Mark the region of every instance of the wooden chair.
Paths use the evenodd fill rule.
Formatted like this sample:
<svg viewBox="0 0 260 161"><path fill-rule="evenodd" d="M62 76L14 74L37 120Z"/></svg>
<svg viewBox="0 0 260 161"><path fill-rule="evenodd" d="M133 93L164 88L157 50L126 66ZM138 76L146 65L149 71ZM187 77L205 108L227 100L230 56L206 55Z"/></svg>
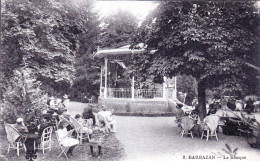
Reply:
<svg viewBox="0 0 260 161"><path fill-rule="evenodd" d="M69 147L71 146L65 146L60 143L64 140L62 140L60 139L57 131L55 131L56 137L58 141L58 144L62 151L61 152L57 157L58 159L63 153L68 161L68 156L66 154L67 149L71 148ZM71 132L70 130L68 136L70 136L73 132L75 130L71 130Z"/></svg>
<svg viewBox="0 0 260 161"><path fill-rule="evenodd" d="M209 135L212 139L213 136L217 138L216 139L218 142L217 130L218 124L219 126L220 117L216 115L211 115L207 116L204 120L204 123L202 125L203 132L202 133L201 139L203 139L203 137L204 137L208 138L205 140L208 141ZM205 130L207 133L208 134L204 134Z"/></svg>
<svg viewBox="0 0 260 161"><path fill-rule="evenodd" d="M83 126L75 119L71 117L70 116L70 120L72 124L73 128L74 128L77 135L77 139L78 139L80 144L82 144L83 139L89 139L89 134L88 134L83 130ZM87 136L84 136L85 135Z"/></svg>
<svg viewBox="0 0 260 161"><path fill-rule="evenodd" d="M26 139L26 137L24 136L16 129L11 125L9 124L5 124L5 128L7 135L7 139L9 143L8 147L8 151L7 153L11 152L10 151L10 149L15 149L17 150L17 154L19 157L19 153L20 149L24 148L26 152L26 148L24 143Z"/></svg>
<svg viewBox="0 0 260 161"><path fill-rule="evenodd" d="M193 138L192 129L193 128L195 124L193 119L188 116L185 116L181 118L180 121L181 130L180 134L182 138L184 134L191 135L192 139Z"/></svg>
<svg viewBox="0 0 260 161"><path fill-rule="evenodd" d="M48 127L44 129L41 137L41 142L38 146L37 148L34 142L34 149L39 149L43 151L43 155L44 153L44 151L48 149L49 149L50 152L51 150L51 142L52 136L51 138L53 129L52 127Z"/></svg>

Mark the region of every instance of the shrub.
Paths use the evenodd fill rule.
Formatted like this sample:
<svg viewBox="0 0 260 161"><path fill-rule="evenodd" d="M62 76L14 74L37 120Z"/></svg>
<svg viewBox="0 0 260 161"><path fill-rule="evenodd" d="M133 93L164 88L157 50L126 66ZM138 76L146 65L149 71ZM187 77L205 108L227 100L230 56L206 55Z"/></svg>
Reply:
<svg viewBox="0 0 260 161"><path fill-rule="evenodd" d="M32 73L31 69L25 68L21 69L14 72L14 75L10 80L6 86L5 92L3 94L4 98L2 103L1 106L1 110L2 118L5 122L10 123L15 123L16 119L20 117L24 118L26 124L28 125L32 122L34 122L41 119L41 112L42 110L47 108L47 94L44 93L42 89L40 89L40 82L35 79L32 75L31 73Z"/></svg>

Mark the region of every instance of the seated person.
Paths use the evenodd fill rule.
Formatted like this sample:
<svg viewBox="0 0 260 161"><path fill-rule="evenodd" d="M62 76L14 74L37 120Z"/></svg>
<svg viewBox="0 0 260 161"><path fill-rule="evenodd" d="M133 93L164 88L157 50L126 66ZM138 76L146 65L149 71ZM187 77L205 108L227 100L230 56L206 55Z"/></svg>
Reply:
<svg viewBox="0 0 260 161"><path fill-rule="evenodd" d="M249 114L250 114L254 111L255 107L253 104L253 100L249 99L250 100L246 101L246 105L244 111L248 113Z"/></svg>
<svg viewBox="0 0 260 161"><path fill-rule="evenodd" d="M103 116L105 125L112 130L110 131L112 132L117 132L116 129L116 122L111 116L113 111L107 111L106 107L103 105L101 106L101 110L102 111L98 112L98 116L99 115Z"/></svg>
<svg viewBox="0 0 260 161"><path fill-rule="evenodd" d="M177 108L176 119L177 123L181 117L185 116L185 114L183 110L182 109L183 105L181 104L177 104L176 107Z"/></svg>
<svg viewBox="0 0 260 161"><path fill-rule="evenodd" d="M53 124L52 123L50 119L48 118L43 118L42 123L39 125L38 130L39 128L38 132L41 137L42 134L44 129L48 127L52 127Z"/></svg>
<svg viewBox="0 0 260 161"><path fill-rule="evenodd" d="M89 142L90 146L90 149L91 153L90 157L94 157L95 156L94 151L94 146L97 146L98 148L98 157L99 159L102 155L101 146L106 139L106 135L107 136L103 131L98 130L94 130L93 133L92 137Z"/></svg>
<svg viewBox="0 0 260 161"><path fill-rule="evenodd" d="M54 97L52 96L50 99L50 104L49 102L50 106L50 109L57 109L57 106L58 104Z"/></svg>
<svg viewBox="0 0 260 161"><path fill-rule="evenodd" d="M233 99L229 99L227 103L227 107L231 110L234 111L236 108L235 100Z"/></svg>
<svg viewBox="0 0 260 161"><path fill-rule="evenodd" d="M48 127L52 127L53 124L52 123L50 119L45 117L44 116L41 122L43 122L41 124L37 126L38 130L37 131L39 137L35 140L36 146L37 147L41 142L41 137L44 130L44 129Z"/></svg>
<svg viewBox="0 0 260 161"><path fill-rule="evenodd" d="M215 114L217 111L216 106L213 105L215 104L210 104L209 106L209 110L207 114L207 116L213 114Z"/></svg>
<svg viewBox="0 0 260 161"><path fill-rule="evenodd" d="M70 120L70 116L67 111L62 112L57 118L58 118L57 121L59 122L63 120L61 119L60 121L60 116L64 118L68 121ZM68 131L73 129L73 127L69 124L67 124L66 127Z"/></svg>
<svg viewBox="0 0 260 161"><path fill-rule="evenodd" d="M67 109L63 111L62 111L60 115L68 120L70 119L70 115L67 110Z"/></svg>
<svg viewBox="0 0 260 161"><path fill-rule="evenodd" d="M235 104L236 106L236 110L238 111L242 111L244 107L243 101L241 100L236 100Z"/></svg>
<svg viewBox="0 0 260 161"><path fill-rule="evenodd" d="M93 121L93 125L97 125L96 124L95 116L92 111L92 106L90 105L89 109L88 107L84 108L83 117L85 119L92 119Z"/></svg>
<svg viewBox="0 0 260 161"><path fill-rule="evenodd" d="M70 147L68 151L67 150L67 155L68 157L73 156L73 149L79 144L79 140L72 138L68 135L70 135L66 128L67 124L66 126L67 123L62 121L62 123L61 121L58 127L57 133L59 138L59 141L61 145L66 147Z"/></svg>
<svg viewBox="0 0 260 161"><path fill-rule="evenodd" d="M216 99L213 101L214 107L216 110L223 108L222 107L223 101L222 99L222 103L220 99Z"/></svg>
<svg viewBox="0 0 260 161"><path fill-rule="evenodd" d="M195 96L192 102L192 107L194 107L198 104L198 100Z"/></svg>
<svg viewBox="0 0 260 161"><path fill-rule="evenodd" d="M18 118L16 121L16 125L15 123L13 127L19 131L21 133L27 133L28 131L27 127L24 125L23 118Z"/></svg>
<svg viewBox="0 0 260 161"><path fill-rule="evenodd" d="M17 131L21 133L21 137L20 135L16 140L17 141L21 139L23 140L21 141L25 141L26 137L25 138L26 134L25 133L29 132L27 127L24 125L23 118L19 118L17 119L15 124L13 124L13 126Z"/></svg>
<svg viewBox="0 0 260 161"><path fill-rule="evenodd" d="M194 114L198 115L199 113L199 104L197 104L196 103L195 108L196 109L192 110L191 114L193 114L194 116Z"/></svg>
<svg viewBox="0 0 260 161"><path fill-rule="evenodd" d="M88 134L92 134L92 130L91 127L88 126L87 122L83 119L82 118L80 115L81 114L77 114L76 113L75 118L79 123L82 127L83 132Z"/></svg>
<svg viewBox="0 0 260 161"><path fill-rule="evenodd" d="M67 108L66 107L64 103L65 99L61 100L63 99L58 99L58 108L63 111Z"/></svg>

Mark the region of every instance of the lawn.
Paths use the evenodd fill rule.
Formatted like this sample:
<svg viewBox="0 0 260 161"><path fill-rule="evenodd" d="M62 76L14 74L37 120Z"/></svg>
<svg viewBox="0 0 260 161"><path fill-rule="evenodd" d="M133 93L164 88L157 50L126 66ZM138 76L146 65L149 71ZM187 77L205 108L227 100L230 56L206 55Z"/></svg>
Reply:
<svg viewBox="0 0 260 161"><path fill-rule="evenodd" d="M103 148L103 155L101 160L103 161L118 161L123 159L125 155L124 147L123 146L118 140L115 136L116 135L112 133L107 139L107 141L102 148ZM9 160L10 161L25 161L25 154L24 150L21 150L20 156L18 157L15 149L11 150L9 154L7 154L8 144L7 137L6 139L6 134L3 127L0 127L0 144L1 142L0 151L0 155L2 155L6 156ZM61 157L57 158L61 151L60 147L58 145L57 140L55 136L55 133L53 131L52 138L52 148L51 152L48 151L43 155L41 150L38 151L36 160L57 161L62 161L66 160L65 156L62 155ZM91 158L89 157L90 153L90 149L88 143L83 143L83 144L75 148L73 152L74 152L74 158L68 159L71 160L76 160L74 161L82 160L86 160L91 161L100 160L96 157ZM84 108L87 105L82 103L77 103L73 102L75 103L70 104L69 111L72 116L73 116L78 113L82 113ZM0 156L0 161L1 161L1 157ZM97 110L96 108L95 111Z"/></svg>
<svg viewBox="0 0 260 161"><path fill-rule="evenodd" d="M117 139L114 134L111 134L108 138L106 143L104 144L103 149L103 155L101 160L108 161L117 161L121 160L124 156L124 149L121 144ZM21 161L25 161L25 154L24 150L21 150L20 156L18 157L15 149L11 150L9 154L7 154L8 143L7 140L5 132L1 126L0 133L0 140L1 144L0 151L0 155L5 155L9 160L10 161L17 161L17 160ZM41 150L38 151L36 160L57 161L62 161L66 160L65 156L63 154L61 157L57 158L58 154L60 154L61 150L59 146L58 145L57 140L54 133L53 132L52 144L52 148L51 152L49 151L48 151L43 155ZM83 144L76 147L73 152L75 157L68 160L86 160L91 161L100 160L96 157L89 158L90 152L90 151L88 143L83 143Z"/></svg>

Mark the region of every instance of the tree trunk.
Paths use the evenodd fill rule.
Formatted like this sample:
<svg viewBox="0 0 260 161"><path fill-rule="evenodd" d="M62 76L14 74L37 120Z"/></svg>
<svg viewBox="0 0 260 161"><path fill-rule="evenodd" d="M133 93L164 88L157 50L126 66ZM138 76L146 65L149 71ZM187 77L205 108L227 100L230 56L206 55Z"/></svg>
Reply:
<svg viewBox="0 0 260 161"><path fill-rule="evenodd" d="M199 116L202 121L206 116L206 82L204 80L200 80L199 82L198 80L198 95L199 111Z"/></svg>

